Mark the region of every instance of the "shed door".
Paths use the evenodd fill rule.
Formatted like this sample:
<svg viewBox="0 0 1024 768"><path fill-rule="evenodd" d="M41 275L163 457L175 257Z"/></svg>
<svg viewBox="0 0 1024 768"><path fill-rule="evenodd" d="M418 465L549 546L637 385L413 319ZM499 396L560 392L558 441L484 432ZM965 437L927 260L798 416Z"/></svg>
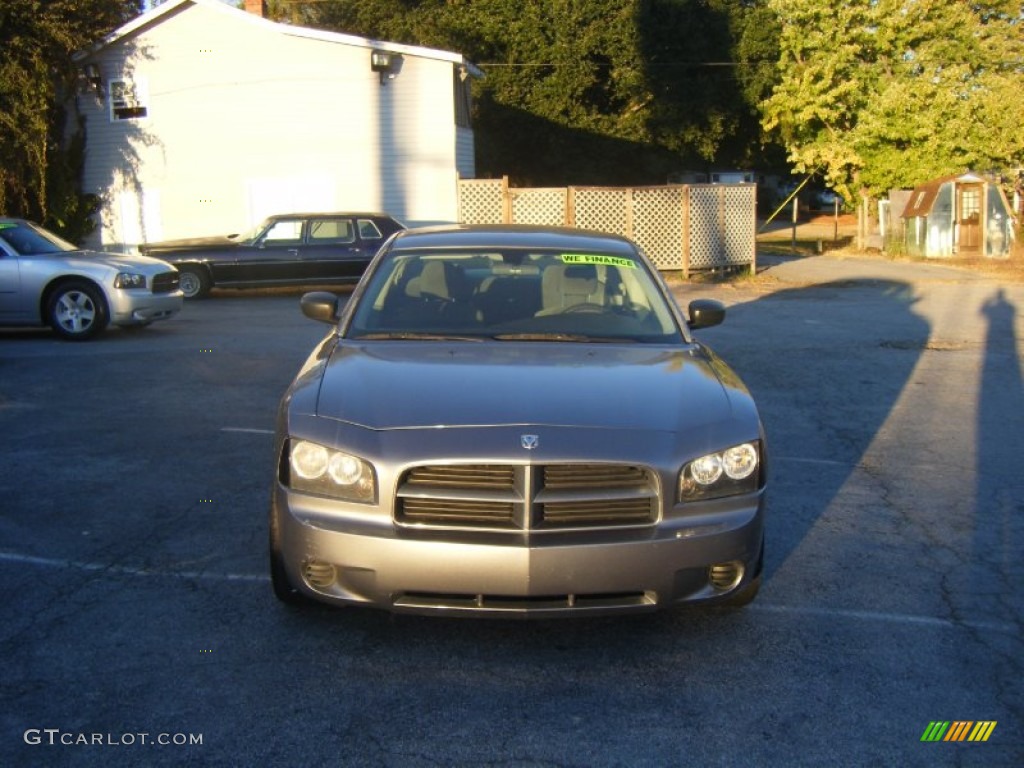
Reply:
<svg viewBox="0 0 1024 768"><path fill-rule="evenodd" d="M980 251L981 243L981 231L980 220L982 197L982 184L964 184L957 187L958 250L961 254Z"/></svg>

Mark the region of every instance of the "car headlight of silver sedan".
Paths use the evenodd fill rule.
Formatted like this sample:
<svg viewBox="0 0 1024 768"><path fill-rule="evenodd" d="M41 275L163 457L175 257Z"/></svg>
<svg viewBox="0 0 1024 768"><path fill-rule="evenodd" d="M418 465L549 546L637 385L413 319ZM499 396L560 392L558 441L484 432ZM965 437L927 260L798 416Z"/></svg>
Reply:
<svg viewBox="0 0 1024 768"><path fill-rule="evenodd" d="M753 441L734 446L722 451L707 454L687 463L680 472L679 487L679 500L683 502L717 498L754 492L759 488L761 474L760 441Z"/></svg>
<svg viewBox="0 0 1024 768"><path fill-rule="evenodd" d="M363 503L370 503L375 500L376 492L375 474L372 465L356 456L305 440L290 440L288 446L288 473L284 483L296 491Z"/></svg>
<svg viewBox="0 0 1024 768"><path fill-rule="evenodd" d="M146 288L146 275L127 272L121 272L116 275L114 282L114 286L119 289L142 288Z"/></svg>

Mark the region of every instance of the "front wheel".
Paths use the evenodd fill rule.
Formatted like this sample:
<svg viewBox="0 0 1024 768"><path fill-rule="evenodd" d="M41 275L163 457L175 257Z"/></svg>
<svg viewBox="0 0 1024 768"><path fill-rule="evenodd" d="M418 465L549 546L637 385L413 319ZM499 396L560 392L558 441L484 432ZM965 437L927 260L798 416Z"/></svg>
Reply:
<svg viewBox="0 0 1024 768"><path fill-rule="evenodd" d="M758 559L753 568L754 576L745 586L733 594L721 604L733 608L737 608L745 606L752 602L759 593L762 581L765 550L765 543L763 538L761 544Z"/></svg>
<svg viewBox="0 0 1024 768"><path fill-rule="evenodd" d="M749 583L732 595L722 603L723 606L731 608L738 608L743 607L751 603L757 595L760 589L762 578L759 574L749 582Z"/></svg>
<svg viewBox="0 0 1024 768"><path fill-rule="evenodd" d="M104 329L109 321L107 305L102 292L92 284L84 282L69 282L58 287L51 295L47 303L47 319L49 324L56 333L65 339L79 341L91 338Z"/></svg>
<svg viewBox="0 0 1024 768"><path fill-rule="evenodd" d="M292 585L285 569L278 532L277 523L272 514L270 519L269 552L269 567L273 592L276 598L283 603L296 606L307 605L313 601Z"/></svg>
<svg viewBox="0 0 1024 768"><path fill-rule="evenodd" d="M204 267L193 265L182 265L177 267L179 274L179 286L186 299L197 299L204 298L210 290L211 282L209 275Z"/></svg>

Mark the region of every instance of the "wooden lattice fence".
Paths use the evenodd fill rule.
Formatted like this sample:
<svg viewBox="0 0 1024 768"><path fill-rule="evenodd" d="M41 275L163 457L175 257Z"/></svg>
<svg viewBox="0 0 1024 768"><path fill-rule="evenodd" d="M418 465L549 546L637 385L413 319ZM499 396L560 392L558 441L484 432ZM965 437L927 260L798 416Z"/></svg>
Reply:
<svg viewBox="0 0 1024 768"><path fill-rule="evenodd" d="M509 188L507 178L459 180L459 210L461 223L508 223L574 227L624 235L640 245L660 271L681 271L685 277L692 271L738 266L756 267L756 186L752 184L699 184L635 187Z"/></svg>

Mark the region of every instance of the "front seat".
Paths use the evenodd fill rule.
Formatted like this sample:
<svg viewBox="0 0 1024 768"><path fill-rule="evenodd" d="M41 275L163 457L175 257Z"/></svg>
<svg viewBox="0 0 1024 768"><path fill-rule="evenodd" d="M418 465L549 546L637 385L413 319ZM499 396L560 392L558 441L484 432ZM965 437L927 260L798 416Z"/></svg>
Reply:
<svg viewBox="0 0 1024 768"><path fill-rule="evenodd" d="M604 290L599 278L596 266L591 264L556 264L547 267L543 273L541 286L542 300L542 308L536 316L556 314L571 306L588 303L604 305Z"/></svg>

